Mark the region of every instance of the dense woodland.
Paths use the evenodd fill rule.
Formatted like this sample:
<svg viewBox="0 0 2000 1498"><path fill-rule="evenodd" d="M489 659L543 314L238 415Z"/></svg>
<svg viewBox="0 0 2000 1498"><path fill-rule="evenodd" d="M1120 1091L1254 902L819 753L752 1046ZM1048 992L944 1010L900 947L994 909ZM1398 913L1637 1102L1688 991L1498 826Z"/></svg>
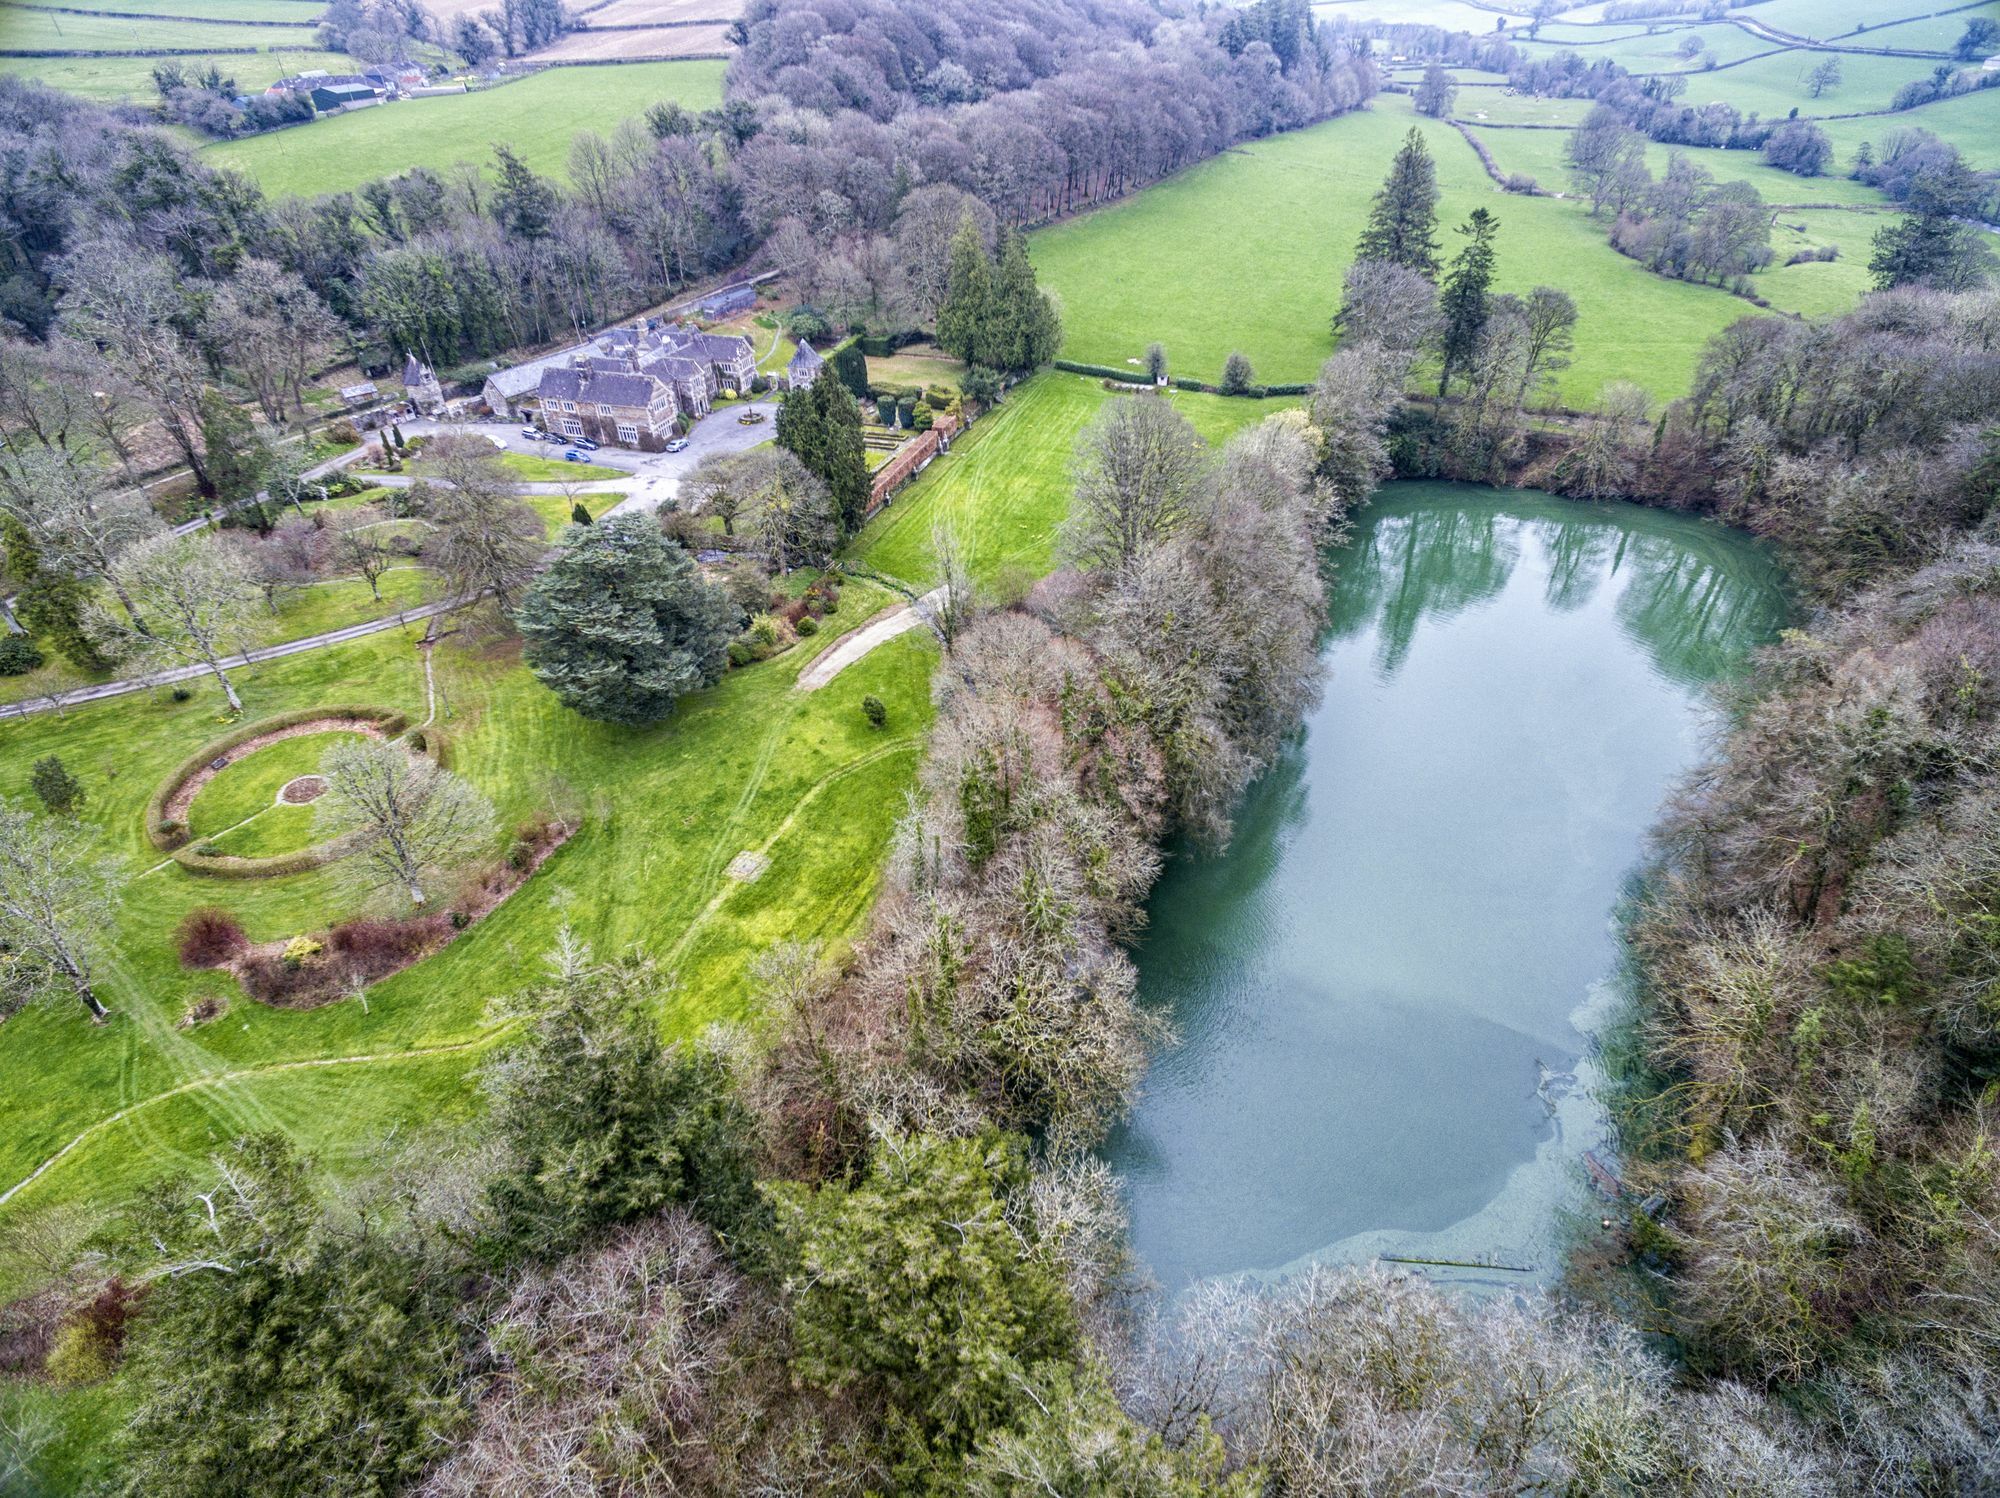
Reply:
<svg viewBox="0 0 2000 1498"><path fill-rule="evenodd" d="M1708 345L1691 395L1656 413L1628 386L1580 420L1533 422L1578 333L1563 289L1491 290L1503 221L1482 207L1441 235L1434 165L1414 132L1393 163L1340 296L1339 348L1302 404L1212 450L1160 395L1116 393L1081 441L1059 571L981 591L949 530L932 537L936 721L868 931L849 962L787 943L757 961L762 1026L662 1048L655 1021L675 982L643 953L591 953L565 934L540 987L492 997L519 1031L483 1072L480 1120L341 1184L276 1135L234 1141L201 1176L162 1185L115 1241L63 1208L11 1214L0 1251L39 1286L0 1348L76 1385L118 1374L131 1401L109 1492L986 1494L1514 1493L1949 1494L2000 1485L2000 1167L1995 1164L2000 687L2000 302L1920 185L1860 308L1828 322L1748 316ZM1714 757L1669 806L1632 938L1643 981L1635 1078L1616 1100L1634 1185L1618 1275L1581 1266L1561 1295L1481 1304L1370 1270L1318 1270L1278 1289L1213 1291L1163 1311L1128 1254L1115 1180L1089 1150L1126 1111L1161 1029L1138 1005L1130 956L1167 838L1221 845L1237 800L1315 702L1331 542L1392 473L1500 480L1715 514L1784 548L1807 613L1739 689ZM79 652L134 641L169 596L200 606L206 555L109 490L140 463L122 433L150 418L210 491L230 495L284 478L215 387L227 378L281 427L315 364L355 341L450 362L583 329L763 247L829 319L886 330L925 322L1001 384L1053 354L1058 328L1016 231L1255 136L1362 103L1374 72L1340 34L1280 0L1222 17L1060 3L1021 13L757 0L723 110L697 118L665 106L611 142L581 139L569 188L501 156L495 176L411 177L319 203L270 205L161 137L44 90L0 80L12 337L0 353L8 555ZM493 594L545 686L592 718L651 723L730 664L744 604L645 518L571 527L554 562L484 443L439 442L420 465L452 588ZM822 561L857 523L866 480L856 403L833 363L785 408L775 448L705 465L689 479L776 573ZM1645 112L1609 85L1571 153L1630 252L1675 275L1728 276L1742 202L1674 172L1615 196ZM419 761L430 848L356 862L404 888L491 833L489 809ZM0 846L92 897L83 858L41 818L1 810ZM33 1489L38 1431L0 1428L0 1480ZM387 763L364 748L335 766L337 814ZM659 669L626 682L607 664L643 647ZM242 939L212 920L182 933L190 948ZM89 976L32 954L89 1004Z"/></svg>

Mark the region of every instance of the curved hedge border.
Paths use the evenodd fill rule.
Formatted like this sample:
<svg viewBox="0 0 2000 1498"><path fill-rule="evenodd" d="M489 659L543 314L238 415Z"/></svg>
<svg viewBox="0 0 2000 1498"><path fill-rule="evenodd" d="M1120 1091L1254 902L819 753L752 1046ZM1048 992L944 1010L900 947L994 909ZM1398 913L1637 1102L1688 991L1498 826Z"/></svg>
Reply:
<svg viewBox="0 0 2000 1498"><path fill-rule="evenodd" d="M300 709L242 725L203 746L165 777L147 803L145 813L146 833L152 843L190 873L219 878L261 878L303 872L333 860L344 850L330 843L285 854L261 858L202 854L188 845L188 828L165 817L165 806L189 779L234 748L253 739L300 724L332 718L373 723L385 738L393 738L409 725L405 713L370 706L335 705ZM434 727L410 732L412 746L442 765L443 740Z"/></svg>

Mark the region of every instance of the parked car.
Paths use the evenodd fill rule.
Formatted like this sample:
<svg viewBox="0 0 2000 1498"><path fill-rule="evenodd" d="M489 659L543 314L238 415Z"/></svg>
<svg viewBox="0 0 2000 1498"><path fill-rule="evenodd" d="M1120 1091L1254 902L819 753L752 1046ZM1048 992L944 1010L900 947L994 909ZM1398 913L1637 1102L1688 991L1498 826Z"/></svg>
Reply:
<svg viewBox="0 0 2000 1498"><path fill-rule="evenodd" d="M572 446L587 451L596 451L599 445L596 441L582 437L572 438Z"/></svg>
<svg viewBox="0 0 2000 1498"><path fill-rule="evenodd" d="M584 453L573 448L563 453L566 461L579 463L588 461Z"/></svg>
<svg viewBox="0 0 2000 1498"><path fill-rule="evenodd" d="M668 441L665 445L665 452L670 453L678 453L686 450L689 445L688 438L678 437Z"/></svg>
<svg viewBox="0 0 2000 1498"><path fill-rule="evenodd" d="M520 434L524 439L535 441L540 440L541 436L540 432L536 429L531 427L525 427L521 429Z"/></svg>

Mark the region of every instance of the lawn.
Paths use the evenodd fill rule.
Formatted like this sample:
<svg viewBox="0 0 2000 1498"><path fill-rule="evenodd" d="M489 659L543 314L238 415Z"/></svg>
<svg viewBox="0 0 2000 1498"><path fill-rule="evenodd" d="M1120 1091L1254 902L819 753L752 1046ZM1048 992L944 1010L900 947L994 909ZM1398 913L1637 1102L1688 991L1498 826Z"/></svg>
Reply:
<svg viewBox="0 0 2000 1498"><path fill-rule="evenodd" d="M359 743L363 736L352 731L301 734L268 745L230 763L199 790L189 808L187 824L191 836L201 839L212 837L274 807L280 788L296 778L315 773L326 753L340 743ZM311 812L308 807L291 808Z"/></svg>
<svg viewBox="0 0 2000 1498"><path fill-rule="evenodd" d="M395 174L421 164L437 171L463 160L490 166L495 144L509 144L535 171L566 178L569 146L574 133L589 128L607 135L624 119L640 117L650 104L671 99L697 111L719 105L725 64L717 60L553 68L515 82L463 95L410 100L205 149L208 163L237 167L258 182L270 196L311 196L351 189L371 179Z"/></svg>
<svg viewBox="0 0 2000 1498"><path fill-rule="evenodd" d="M1009 576L1038 577L1053 567L1055 534L1067 510L1072 489L1071 468L1078 437L1107 400L1114 398L1089 378L1048 371L1023 383L993 412L980 419L865 527L850 549L856 563L919 587L931 580L931 535L936 522L949 523L967 551L976 580L988 586ZM1232 398L1174 391L1167 397L1211 444L1220 444L1241 427L1297 401Z"/></svg>
<svg viewBox="0 0 2000 1498"><path fill-rule="evenodd" d="M965 371L964 365L930 344L909 345L888 357L866 359L869 383L913 387L942 387L956 391Z"/></svg>
<svg viewBox="0 0 2000 1498"><path fill-rule="evenodd" d="M73 1139L77 1146L14 1201L72 1200L111 1209L164 1171L193 1164L246 1128L283 1128L340 1168L415 1127L448 1125L477 1107L468 1075L498 1035L488 1006L534 980L559 928L567 923L607 953L644 942L681 980L659 1003L666 1032L685 1036L714 1021L754 1018L747 966L769 943L792 937L842 944L860 929L928 717L931 646L914 634L877 651L818 694L791 690L800 666L891 596L857 581L823 634L685 701L673 720L643 732L588 723L559 707L520 664L514 647L462 631L435 648L437 715L456 769L493 797L502 828L556 805L582 817L582 829L510 901L435 958L372 988L366 999L302 1013L269 1009L243 998L224 975L183 972L172 954L172 929L191 907L221 902L261 941L319 928L361 908L332 869L260 882L200 880L161 858L144 837L142 807L161 775L221 728L215 689L202 683L185 703L149 693L0 726L0 796L22 797L32 759L56 750L88 791L85 815L124 881L105 983L116 1017L93 1029L72 1004L37 1007L0 1026L0 1094L9 1098L9 1128L0 1134L0 1194ZM237 672L252 717L318 704L367 703L424 718L427 697L414 627ZM249 806L293 769L274 748L244 763L241 781L204 792ZM772 859L760 881L737 885L722 870L745 848ZM224 1017L188 1030L176 1023L204 995L231 999ZM888 728L871 729L857 705L871 691L889 704ZM300 835L281 816L238 851ZM241 809L218 801L203 817Z"/></svg>
<svg viewBox="0 0 2000 1498"><path fill-rule="evenodd" d="M1497 290L1523 292L1543 282L1568 290L1579 306L1578 354L1558 387L1567 404L1587 405L1610 380L1632 380L1662 400L1685 393L1703 343L1750 309L1722 290L1659 278L1609 248L1604 229L1578 202L1502 194L1486 176L1471 148L1452 126L1418 118L1402 97L1382 97L1366 111L1239 148L1100 211L1036 233L1030 248L1043 280L1063 297L1066 357L1115 367L1136 359L1154 339L1165 344L1174 371L1213 380L1232 349L1247 353L1264 382L1308 381L1333 348L1329 320L1369 204L1404 133L1417 122L1438 162L1442 224L1455 226L1474 206L1485 206L1499 218ZM1517 131L1506 133L1561 140L1561 132Z"/></svg>
<svg viewBox="0 0 2000 1498"><path fill-rule="evenodd" d="M588 462L576 463L563 459L509 451L502 456L502 464L514 477L524 482L564 482L627 478L631 475L625 470Z"/></svg>

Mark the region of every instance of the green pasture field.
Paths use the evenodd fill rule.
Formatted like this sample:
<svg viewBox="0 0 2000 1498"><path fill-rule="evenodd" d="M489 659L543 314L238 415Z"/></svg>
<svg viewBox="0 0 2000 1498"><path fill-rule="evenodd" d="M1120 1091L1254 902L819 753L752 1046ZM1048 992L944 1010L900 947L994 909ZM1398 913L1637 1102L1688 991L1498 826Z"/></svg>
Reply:
<svg viewBox="0 0 2000 1498"><path fill-rule="evenodd" d="M1588 99L1547 98L1512 92L1505 89L1461 88L1454 102L1453 117L1472 125L1487 124L1505 126L1559 126L1571 129L1580 124L1593 106ZM1562 131L1524 130L1522 134L1549 134L1561 139L1566 137Z"/></svg>
<svg viewBox="0 0 2000 1498"><path fill-rule="evenodd" d="M1499 16L1496 10L1464 3L1460 0L1315 0L1312 9L1315 19L1324 21L1339 16L1355 21L1380 20L1437 26L1451 30L1481 33L1492 31ZM1510 24L1525 23L1529 14L1526 8L1508 15Z"/></svg>
<svg viewBox="0 0 2000 1498"><path fill-rule="evenodd" d="M1929 16L1881 26L1870 26L1868 30L1848 39L1852 44L1929 50L1948 53L1954 48L1969 21L1982 16L1991 19L2000 19L2000 5L1987 5L1976 8Z"/></svg>
<svg viewBox="0 0 2000 1498"><path fill-rule="evenodd" d="M98 102L151 101L156 98L150 70L166 59L143 57L88 56L57 58L0 57L0 72L36 80ZM200 72L210 60L244 90L261 90L278 79L308 69L347 70L353 63L345 54L308 47L258 53L174 58L187 72Z"/></svg>
<svg viewBox="0 0 2000 1498"><path fill-rule="evenodd" d="M1729 67L1689 75L1688 86L1678 102L1693 107L1716 101L1726 102L1747 114L1753 111L1767 118L1782 118L1795 108L1803 116L1813 117L1888 109L1900 86L1928 76L1936 64L1922 59L1822 52L1794 47ZM1816 99L1812 98L1804 77L1829 56L1840 62L1842 80Z"/></svg>
<svg viewBox="0 0 2000 1498"><path fill-rule="evenodd" d="M860 533L850 549L857 563L915 586L927 586L931 575L931 537L936 523L949 524L967 552L976 581L990 586L1010 574L1036 578L1053 569L1055 534L1066 514L1073 487L1071 473L1077 439L1107 400L1140 396L1113 397L1093 378L1052 371L1036 375L1011 391L1003 403L961 436ZM1167 397L1209 443L1219 445L1241 427L1299 402L1285 399L1258 400L1173 391Z"/></svg>
<svg viewBox="0 0 2000 1498"><path fill-rule="evenodd" d="M1767 165L1758 151L1648 144L1646 159L1656 178L1664 174L1675 151L1707 169L1717 182L1740 181L1751 184L1767 202L1849 205L1867 207L1885 206L1888 200L1877 190L1844 175L1848 162L1838 152L1828 172L1816 177L1802 177ZM1573 191L1565 156L1570 137L1567 131L1482 127L1474 126L1503 172L1524 172L1543 187L1562 194Z"/></svg>
<svg viewBox="0 0 2000 1498"><path fill-rule="evenodd" d="M929 343L909 346L888 357L866 359L869 383L917 387L958 389L966 367Z"/></svg>
<svg viewBox="0 0 2000 1498"><path fill-rule="evenodd" d="M5 8L50 9L66 12L94 10L121 14L183 18L194 17L206 22L272 22L306 25L317 24L325 7L323 0L8 0ZM6 27L0 20L0 31Z"/></svg>
<svg viewBox="0 0 2000 1498"><path fill-rule="evenodd" d="M518 81L464 95L409 100L316 122L312 125L209 146L203 154L211 165L237 167L273 197L312 196L354 188L371 179L396 174L418 165L438 170L466 160L490 167L494 145L509 144L535 171L566 178L570 141L583 128L609 134L622 120L639 117L653 103L672 99L695 111L718 106L725 63L719 61L668 61L585 67L557 67Z"/></svg>
<svg viewBox="0 0 2000 1498"><path fill-rule="evenodd" d="M303 23L295 27L243 26L220 20L213 22L183 19L135 20L107 15L41 10L6 4L0 7L0 46L11 50L118 51L171 49L196 52L212 48L236 47L309 49L317 45L314 29Z"/></svg>
<svg viewBox="0 0 2000 1498"><path fill-rule="evenodd" d="M1834 210L1783 210L1778 212L1771 236L1774 263L1753 278L1758 292L1777 309L1812 317L1831 316L1849 309L1874 286L1868 266L1875 234L1895 218L1891 210L1863 213ZM1828 245L1836 246L1840 256L1834 261L1786 265L1792 254Z"/></svg>
<svg viewBox="0 0 2000 1498"><path fill-rule="evenodd" d="M297 778L315 773L326 753L339 744L362 741L363 735L345 730L299 735L272 743L230 763L199 790L189 808L187 826L192 837L200 839L212 837L276 806L276 797L284 785ZM311 811L308 806L290 809Z"/></svg>
<svg viewBox="0 0 2000 1498"><path fill-rule="evenodd" d="M1970 165L1985 171L2000 170L2000 93L1985 89L1891 115L1851 119L1829 119L1819 122L1836 146L1837 160L1844 167L1851 162L1855 150L1864 140L1879 149L1897 131L1921 127L1958 148Z"/></svg>
<svg viewBox="0 0 2000 1498"><path fill-rule="evenodd" d="M1698 58L1682 57L1677 48L1690 35L1702 44L1703 56L1714 58L1717 63L1736 62L1771 50L1781 45L1728 23L1666 27L1649 33L1643 28L1624 30L1609 27L1545 26L1536 40L1517 39L1515 44L1532 55L1549 55L1572 50L1589 62L1614 61L1635 73L1690 73L1690 92L1699 86L1695 80L1705 66Z"/></svg>
<svg viewBox="0 0 2000 1498"><path fill-rule="evenodd" d="M1043 281L1063 296L1066 358L1118 367L1160 340L1175 371L1213 379L1232 349L1248 354L1264 382L1309 381L1334 347L1329 323L1369 205L1405 132L1416 123L1438 163L1445 241L1474 206L1485 206L1499 218L1496 290L1522 292L1546 282L1574 296L1580 312L1575 361L1560 381L1560 399L1587 406L1608 381L1627 379L1663 400L1685 393L1704 341L1745 314L1747 304L1719 289L1662 279L1609 248L1604 227L1578 202L1504 194L1487 178L1471 148L1452 126L1418 118L1403 97L1384 97L1364 111L1237 149L1101 211L1035 233L1030 248ZM1560 139L1560 132L1514 132Z"/></svg>
<svg viewBox="0 0 2000 1498"><path fill-rule="evenodd" d="M1761 0L1746 16L1774 28L1816 40L1831 40L1849 36L1859 27L1868 27L1868 33L1901 19L1944 8L1942 4L1904 0L1895 6L1886 6L1879 0ZM1860 40L1868 40L1865 32Z"/></svg>
<svg viewBox="0 0 2000 1498"><path fill-rule="evenodd" d="M712 1021L754 1019L747 966L770 943L793 937L842 944L859 930L929 715L930 645L916 634L879 649L816 694L792 687L805 661L893 599L884 589L854 582L821 635L685 701L673 719L647 731L587 723L559 706L519 663L517 647L464 631L434 648L438 714L454 767L493 798L503 830L556 805L582 817L583 828L512 898L435 958L371 988L367 999L299 1013L247 1000L225 974L181 970L172 931L190 908L222 903L259 942L317 929L362 909L331 868L273 880L203 880L164 860L144 837L142 808L161 776L222 728L217 691L203 683L184 704L157 692L0 725L0 795L20 799L34 758L56 750L88 789L84 815L122 881L104 984L115 1019L93 1028L73 1003L34 1007L0 1029L0 1094L14 1100L0 1143L0 1194L74 1140L74 1148L0 1210L65 1199L111 1210L162 1172L198 1164L208 1151L249 1128L283 1128L338 1168L379 1150L401 1130L452 1123L477 1106L467 1075L500 1035L488 1006L534 981L561 925L568 924L606 953L644 942L682 982L659 1002L665 1031L688 1036ZM237 672L251 718L318 704L366 703L424 719L427 702L416 626ZM771 858L762 879L738 885L722 872L746 848ZM176 1022L202 996L226 996L228 1013L190 1030ZM864 692L889 704L887 728L872 729L858 706Z"/></svg>

